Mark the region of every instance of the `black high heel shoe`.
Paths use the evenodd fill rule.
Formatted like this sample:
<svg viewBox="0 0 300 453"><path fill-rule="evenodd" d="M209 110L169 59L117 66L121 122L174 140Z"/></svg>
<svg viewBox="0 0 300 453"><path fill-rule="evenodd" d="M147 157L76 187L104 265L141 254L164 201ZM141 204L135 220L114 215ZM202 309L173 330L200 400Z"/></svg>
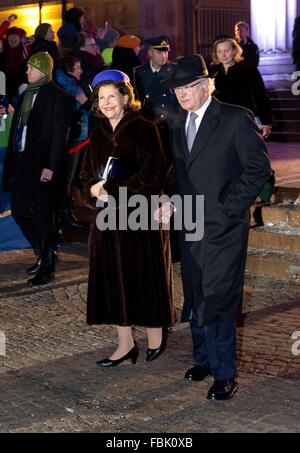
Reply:
<svg viewBox="0 0 300 453"><path fill-rule="evenodd" d="M164 351L166 347L167 343L168 336L169 330L167 327L163 327L162 334L162 339L161 343L159 347L154 349L148 348L147 347L146 358L146 362L150 362L154 360L160 356Z"/></svg>
<svg viewBox="0 0 300 453"><path fill-rule="evenodd" d="M114 367L118 365L122 362L126 360L131 360L132 364L135 364L137 360L139 353L139 351L137 345L135 344L133 348L125 355L119 359L114 360L107 358L96 362L96 364L100 365L104 367Z"/></svg>

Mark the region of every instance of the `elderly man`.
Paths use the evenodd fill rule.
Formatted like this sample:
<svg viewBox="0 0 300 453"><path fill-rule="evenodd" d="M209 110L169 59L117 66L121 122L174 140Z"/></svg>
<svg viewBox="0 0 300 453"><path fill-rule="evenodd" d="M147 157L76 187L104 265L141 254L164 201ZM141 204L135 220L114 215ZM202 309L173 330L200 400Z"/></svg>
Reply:
<svg viewBox="0 0 300 453"><path fill-rule="evenodd" d="M66 139L73 106L72 99L65 92L52 82L53 58L46 52L38 52L30 57L27 63L28 86L15 110L10 133L8 148L5 159L3 180L4 184L4 191L12 191L11 206L12 215L36 254L36 263L26 271L32 277L27 281L31 285L38 285L47 283L53 278L55 265L53 248L55 225L54 214L60 194L63 180L66 155Z"/></svg>
<svg viewBox="0 0 300 453"><path fill-rule="evenodd" d="M182 314L182 321L189 321L191 326L195 366L186 372L185 378L194 381L200 381L211 374L215 380L208 393L208 399L224 400L232 397L237 388L236 373L236 317L241 302L247 246L248 228L247 211L270 176L271 170L264 142L254 121L252 113L246 109L218 102L212 95L214 88L202 56L196 54L179 58L172 76L164 82L166 86L173 88L183 113L174 124L172 152L181 195L185 204L184 196L189 194L194 202L199 194L204 196L204 235L202 239L193 240L182 234L182 272L184 291L184 304ZM160 211L161 220L166 223L172 212L166 203ZM187 206L193 219L195 215L194 207Z"/></svg>

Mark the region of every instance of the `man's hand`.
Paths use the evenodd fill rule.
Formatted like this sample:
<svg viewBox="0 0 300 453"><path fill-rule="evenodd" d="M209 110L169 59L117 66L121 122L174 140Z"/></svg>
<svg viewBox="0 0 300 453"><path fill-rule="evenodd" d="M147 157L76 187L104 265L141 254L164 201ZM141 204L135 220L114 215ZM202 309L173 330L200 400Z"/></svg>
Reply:
<svg viewBox="0 0 300 453"><path fill-rule="evenodd" d="M159 208L155 211L154 215L154 219L159 223L161 223L168 224L175 210L174 206L172 203L168 202L166 202Z"/></svg>
<svg viewBox="0 0 300 453"><path fill-rule="evenodd" d="M268 138L272 131L272 126L270 125L262 125L261 127L260 125L260 130L261 128L263 138Z"/></svg>
<svg viewBox="0 0 300 453"><path fill-rule="evenodd" d="M49 169L44 168L42 171L40 179L41 182L47 182L51 181L53 175L53 171Z"/></svg>
<svg viewBox="0 0 300 453"><path fill-rule="evenodd" d="M108 195L107 191L103 189L103 185L105 184L107 180L105 179L103 180L102 180L92 186L91 185L90 191L91 195L103 201L108 201Z"/></svg>

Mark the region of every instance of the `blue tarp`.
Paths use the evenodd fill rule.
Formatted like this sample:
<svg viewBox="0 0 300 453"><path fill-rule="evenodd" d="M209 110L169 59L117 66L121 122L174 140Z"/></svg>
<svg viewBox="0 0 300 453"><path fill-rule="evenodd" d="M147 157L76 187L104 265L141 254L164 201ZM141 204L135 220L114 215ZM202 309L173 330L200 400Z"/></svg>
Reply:
<svg viewBox="0 0 300 453"><path fill-rule="evenodd" d="M3 192L2 187L3 164L6 148L0 147L0 251L17 249L30 248L30 244L28 242L24 237L22 233L9 212L10 208L10 194Z"/></svg>

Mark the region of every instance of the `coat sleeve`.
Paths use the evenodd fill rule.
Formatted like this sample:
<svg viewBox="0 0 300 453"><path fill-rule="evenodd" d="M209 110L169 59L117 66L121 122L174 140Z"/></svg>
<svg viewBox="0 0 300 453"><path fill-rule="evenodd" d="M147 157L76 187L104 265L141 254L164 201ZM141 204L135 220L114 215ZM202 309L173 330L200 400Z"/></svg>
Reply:
<svg viewBox="0 0 300 453"><path fill-rule="evenodd" d="M55 173L60 167L61 163L64 158L66 154L66 149L67 137L68 129L70 125L72 112L74 104L72 97L62 92L61 94L56 97L55 103L53 111L52 126L52 139L50 147L49 162L49 169Z"/></svg>
<svg viewBox="0 0 300 453"><path fill-rule="evenodd" d="M136 146L137 151L136 155L137 165L137 170L134 175L126 180L109 180L105 183L104 188L109 194L117 198L119 189L120 186L127 187L129 193L136 194L141 194L148 196L161 193L165 182L167 167L162 148L161 142L157 128L154 123L145 122L143 126L137 131L136 138L137 141Z"/></svg>
<svg viewBox="0 0 300 453"><path fill-rule="evenodd" d="M87 206L93 209L96 209L96 198L91 196L90 190L91 186L99 182L99 178L97 177L93 160L93 150L91 142L87 148L84 158L80 174L81 188L81 194L84 201Z"/></svg>
<svg viewBox="0 0 300 453"><path fill-rule="evenodd" d="M245 111L239 113L236 127L235 138L235 142L236 152L243 170L241 176L231 188L227 194L223 204L225 213L231 217L244 215L245 211L252 205L264 185L269 179L273 173L271 168L266 146L255 124L251 113Z"/></svg>
<svg viewBox="0 0 300 453"><path fill-rule="evenodd" d="M254 97L254 101L260 118L263 125L272 125L272 118L270 104L265 87L264 82L258 70L253 68L251 78L252 88L252 92Z"/></svg>

